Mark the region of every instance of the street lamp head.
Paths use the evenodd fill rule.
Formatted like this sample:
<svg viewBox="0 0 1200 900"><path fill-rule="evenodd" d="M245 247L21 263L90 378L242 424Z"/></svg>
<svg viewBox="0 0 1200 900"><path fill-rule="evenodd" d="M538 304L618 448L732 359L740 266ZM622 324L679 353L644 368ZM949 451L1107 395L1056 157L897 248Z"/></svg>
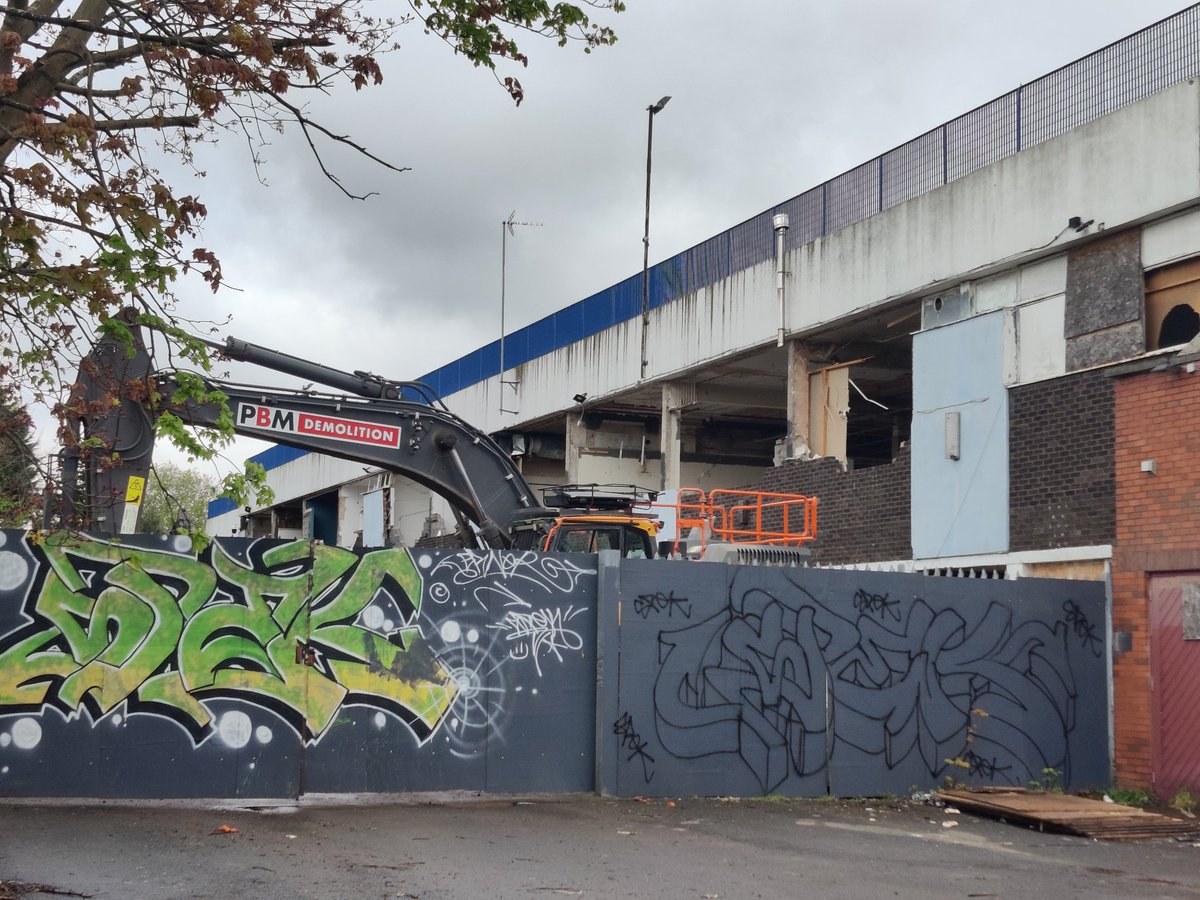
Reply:
<svg viewBox="0 0 1200 900"><path fill-rule="evenodd" d="M661 111L671 99L670 95L662 97L656 104L649 107L648 108L652 115Z"/></svg>

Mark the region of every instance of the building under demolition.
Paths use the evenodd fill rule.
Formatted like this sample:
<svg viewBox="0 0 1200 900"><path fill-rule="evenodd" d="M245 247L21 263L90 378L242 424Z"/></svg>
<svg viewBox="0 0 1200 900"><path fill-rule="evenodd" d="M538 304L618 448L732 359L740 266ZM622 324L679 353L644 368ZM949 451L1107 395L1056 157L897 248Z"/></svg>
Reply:
<svg viewBox="0 0 1200 900"><path fill-rule="evenodd" d="M424 376L453 411L497 437L533 484L618 482L652 488L752 486L815 495L821 500L814 563L1014 578L1030 575L1104 581L1111 585L1111 628L1069 622L1078 641L1110 661L1116 778L1161 788L1197 780L1195 699L1200 693L1200 373L1200 7L1193 7L961 116L650 268L646 314L639 274L503 338ZM427 491L388 473L279 446L258 456L278 499L272 508L243 510L218 500L210 506L209 533L314 538L342 545L415 544L447 532L446 512Z"/></svg>

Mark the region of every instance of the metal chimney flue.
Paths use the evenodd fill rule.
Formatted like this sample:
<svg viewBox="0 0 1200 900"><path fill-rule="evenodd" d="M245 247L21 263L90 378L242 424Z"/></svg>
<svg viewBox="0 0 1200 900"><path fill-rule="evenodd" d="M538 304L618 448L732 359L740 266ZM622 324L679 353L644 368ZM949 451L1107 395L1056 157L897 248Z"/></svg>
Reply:
<svg viewBox="0 0 1200 900"><path fill-rule="evenodd" d="M785 340L785 278L786 274L784 260L786 234L790 226L789 216L785 213L781 213L773 215L772 222L775 238L776 281L779 324L777 335L777 347L783 347Z"/></svg>

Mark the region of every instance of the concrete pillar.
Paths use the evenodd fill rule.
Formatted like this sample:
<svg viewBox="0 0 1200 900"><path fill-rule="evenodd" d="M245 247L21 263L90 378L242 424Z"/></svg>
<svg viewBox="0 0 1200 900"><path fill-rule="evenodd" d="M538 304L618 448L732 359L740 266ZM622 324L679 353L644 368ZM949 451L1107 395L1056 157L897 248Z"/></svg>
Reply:
<svg viewBox="0 0 1200 900"><path fill-rule="evenodd" d="M572 484L579 483L579 466L582 450L586 445L586 429L582 422L582 417L580 413L568 412L565 429L565 457L564 461L567 483Z"/></svg>
<svg viewBox="0 0 1200 900"><path fill-rule="evenodd" d="M787 411L788 421L786 458L806 457L812 450L811 429L812 418L809 369L810 359L808 347L800 341L792 340L787 343Z"/></svg>
<svg viewBox="0 0 1200 900"><path fill-rule="evenodd" d="M664 384L662 391L662 413L660 435L660 457L661 465L660 490L678 489L681 485L681 417L683 408L695 400L695 385L691 383L676 382Z"/></svg>

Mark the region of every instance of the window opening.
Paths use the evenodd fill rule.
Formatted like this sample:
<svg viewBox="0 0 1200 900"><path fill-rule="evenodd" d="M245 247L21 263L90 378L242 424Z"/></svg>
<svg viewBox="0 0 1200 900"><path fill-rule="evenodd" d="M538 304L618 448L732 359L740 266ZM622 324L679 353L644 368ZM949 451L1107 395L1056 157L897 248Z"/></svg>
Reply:
<svg viewBox="0 0 1200 900"><path fill-rule="evenodd" d="M1189 343L1200 331L1200 258L1194 258L1146 273L1145 284L1146 324L1146 349L1153 350Z"/></svg>

